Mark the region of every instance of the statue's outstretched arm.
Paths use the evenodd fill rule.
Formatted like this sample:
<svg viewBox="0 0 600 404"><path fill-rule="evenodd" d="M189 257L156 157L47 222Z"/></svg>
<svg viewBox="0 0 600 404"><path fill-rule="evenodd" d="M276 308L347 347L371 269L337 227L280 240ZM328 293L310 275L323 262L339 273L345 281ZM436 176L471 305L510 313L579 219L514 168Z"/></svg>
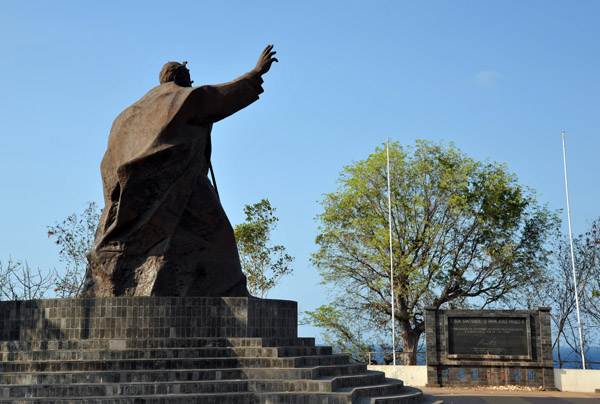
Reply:
<svg viewBox="0 0 600 404"><path fill-rule="evenodd" d="M276 52L272 50L274 45L268 45L261 54L255 68L242 76L230 82L218 85L212 85L202 86L194 88L186 101L186 115L194 117L190 120L195 124L202 125L216 122L227 117L244 108L257 100L259 95L263 92L262 85L263 81L261 76L269 71L273 62L279 62L274 56Z"/></svg>

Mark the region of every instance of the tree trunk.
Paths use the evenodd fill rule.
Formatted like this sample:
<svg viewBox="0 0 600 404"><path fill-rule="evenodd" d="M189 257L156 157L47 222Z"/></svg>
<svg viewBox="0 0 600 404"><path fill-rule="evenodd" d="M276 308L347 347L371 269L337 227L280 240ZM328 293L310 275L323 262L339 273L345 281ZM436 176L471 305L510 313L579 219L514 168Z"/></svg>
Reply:
<svg viewBox="0 0 600 404"><path fill-rule="evenodd" d="M411 329L410 322L401 322L401 335L403 350L401 354L401 360L403 365L417 365L417 353L419 338L421 334L421 331Z"/></svg>

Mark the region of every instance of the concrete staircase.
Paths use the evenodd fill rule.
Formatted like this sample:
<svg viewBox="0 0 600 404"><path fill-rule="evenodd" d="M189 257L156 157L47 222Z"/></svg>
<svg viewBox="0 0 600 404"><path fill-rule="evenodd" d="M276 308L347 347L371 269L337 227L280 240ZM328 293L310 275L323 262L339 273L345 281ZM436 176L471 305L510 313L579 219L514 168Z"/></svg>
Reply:
<svg viewBox="0 0 600 404"><path fill-rule="evenodd" d="M157 312L143 309L116 311L116 317L109 311L108 319L119 318L117 322L95 320L97 307L105 307L105 301L94 302L92 310L84 310L87 302L78 302L81 310L53 310L53 301L38 301L32 305L20 307L0 303L0 325L9 326L0 332L20 338L0 340L0 404L38 403L153 404L219 403L270 404L367 404L400 404L421 402L420 390L405 387L400 380L386 379L382 372L368 371L365 364L350 362L348 355L333 355L330 347L315 346L314 339L293 337L294 329L273 331L273 324L265 328L253 319L253 303L240 304L235 301L235 320L226 320L227 326L210 321L212 327L205 327L189 308L207 303L197 300L191 301L182 299L170 302L181 310L179 318L166 325L156 320ZM262 304L259 315L265 317L281 315L281 305L274 303L270 306ZM140 329L126 325L130 314L142 318ZM157 316L166 318L178 311L168 309ZM127 308L129 303L140 304L134 300L117 302ZM290 327L290 319L280 318L281 325ZM254 336L261 333L282 335ZM209 305L222 305L213 301ZM225 306L232 308L230 300ZM140 330L143 338L136 336Z"/></svg>

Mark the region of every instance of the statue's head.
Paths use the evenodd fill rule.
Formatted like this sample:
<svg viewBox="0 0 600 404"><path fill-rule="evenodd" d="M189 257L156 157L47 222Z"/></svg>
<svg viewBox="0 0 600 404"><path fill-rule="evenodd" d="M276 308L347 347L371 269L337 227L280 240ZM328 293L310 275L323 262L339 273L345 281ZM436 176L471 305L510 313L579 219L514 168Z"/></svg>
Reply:
<svg viewBox="0 0 600 404"><path fill-rule="evenodd" d="M193 81L191 80L189 71L186 67L187 62L185 60L182 64L177 62L169 62L164 65L159 75L160 84L171 82L183 87L191 87Z"/></svg>

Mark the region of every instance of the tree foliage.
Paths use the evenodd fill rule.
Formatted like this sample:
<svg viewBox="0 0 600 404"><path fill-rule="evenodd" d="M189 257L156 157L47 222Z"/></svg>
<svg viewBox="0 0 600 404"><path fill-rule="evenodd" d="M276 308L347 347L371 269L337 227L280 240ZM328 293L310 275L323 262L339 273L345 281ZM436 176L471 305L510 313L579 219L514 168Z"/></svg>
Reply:
<svg viewBox="0 0 600 404"><path fill-rule="evenodd" d="M400 349L404 349L403 362L414 364L419 339L424 330L424 306L443 308L489 307L500 303L518 289L536 280L547 261L548 252L543 245L557 224L556 215L537 202L533 191L519 184L515 175L508 172L506 166L488 161L479 162L461 153L452 143L448 146L419 140L415 147L403 148L398 142L390 145L393 256L395 309L393 317L400 332ZM323 212L318 217L320 234L315 238L319 250L311 257L325 284L331 286L333 302L307 314L314 323L325 327L335 346L353 346L357 351L368 345L357 330L373 329L369 337L380 343L390 340L391 303L386 154L385 148L378 148L367 159L345 167L338 180L339 190L325 195L322 201ZM342 313L352 321L339 324L327 318L327 313Z"/></svg>
<svg viewBox="0 0 600 404"><path fill-rule="evenodd" d="M235 226L234 231L239 251L242 268L247 278L248 289L251 294L263 298L276 285L282 276L291 274L293 270L290 265L294 258L286 253L285 247L278 245L272 245L270 240L272 232L275 228L279 219L274 215L275 210L267 199L263 199L254 205L246 205L244 209L246 216L245 222Z"/></svg>
<svg viewBox="0 0 600 404"><path fill-rule="evenodd" d="M86 255L92 247L101 212L95 202L89 202L85 210L79 215L73 213L61 222L47 227L48 233L48 237L55 239L55 243L60 247L59 255L60 261L65 263L65 272L63 276L57 275L55 292L61 297L77 297L81 292L83 285L87 263Z"/></svg>

